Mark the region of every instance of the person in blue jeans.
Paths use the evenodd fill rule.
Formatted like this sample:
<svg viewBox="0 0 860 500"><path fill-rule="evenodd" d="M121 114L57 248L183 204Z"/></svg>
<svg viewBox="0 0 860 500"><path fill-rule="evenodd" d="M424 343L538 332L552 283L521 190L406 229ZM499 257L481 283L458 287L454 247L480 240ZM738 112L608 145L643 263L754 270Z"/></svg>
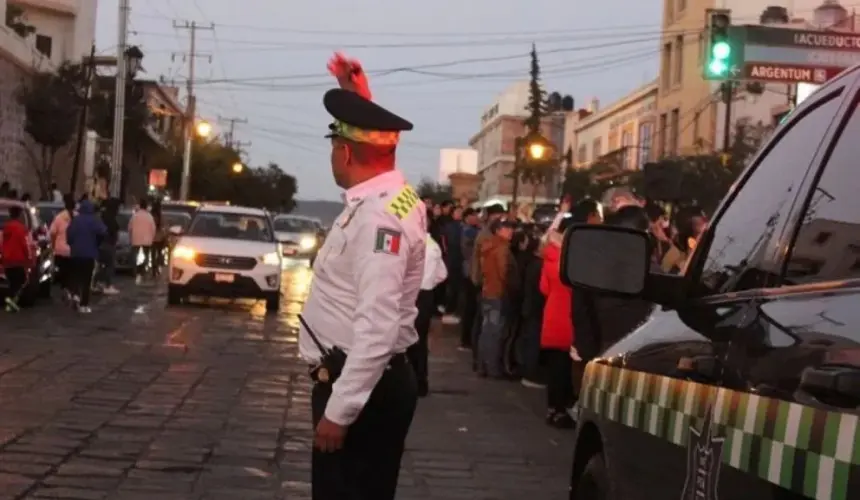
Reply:
<svg viewBox="0 0 860 500"><path fill-rule="evenodd" d="M70 254L72 265L73 278L71 290L75 304L80 313L91 313L89 305L93 278L95 266L100 254L100 244L107 234L107 228L95 211L93 204L86 199L80 202L77 216L72 219L66 233L68 243L71 250Z"/></svg>
<svg viewBox="0 0 860 500"><path fill-rule="evenodd" d="M498 378L504 378L504 366L503 359L505 336L507 329L506 301L511 295L510 286L519 282L516 278L516 265L510 248L510 244L515 226L515 222L502 219L492 222L490 228L492 235L480 243L479 253L482 277L481 306L483 321L478 342L478 373L483 376Z"/></svg>

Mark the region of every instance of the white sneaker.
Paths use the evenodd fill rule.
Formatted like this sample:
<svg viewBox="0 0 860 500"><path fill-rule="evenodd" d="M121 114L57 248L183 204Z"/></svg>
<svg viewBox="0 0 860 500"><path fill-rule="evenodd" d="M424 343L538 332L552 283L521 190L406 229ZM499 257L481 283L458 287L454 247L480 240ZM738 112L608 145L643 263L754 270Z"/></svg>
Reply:
<svg viewBox="0 0 860 500"><path fill-rule="evenodd" d="M447 314L443 316L441 320L443 324L448 325L455 325L460 323L460 319L455 315L451 314Z"/></svg>
<svg viewBox="0 0 860 500"><path fill-rule="evenodd" d="M143 280L142 278L143 277L138 275L135 279L135 284L137 285L141 285Z"/></svg>
<svg viewBox="0 0 860 500"><path fill-rule="evenodd" d="M71 301L76 308L79 303L80 301L80 297L78 295L72 294L71 297Z"/></svg>
<svg viewBox="0 0 860 500"><path fill-rule="evenodd" d="M120 293L120 292L117 288L113 286L109 286L109 287L104 288L102 292L106 295L116 295Z"/></svg>
<svg viewBox="0 0 860 500"><path fill-rule="evenodd" d="M87 306L82 306L78 308L78 312L84 314L88 314L92 312L91 308Z"/></svg>
<svg viewBox="0 0 860 500"><path fill-rule="evenodd" d="M541 389L546 388L546 385L533 381L529 380L525 378L522 378L520 382L524 387L536 389Z"/></svg>

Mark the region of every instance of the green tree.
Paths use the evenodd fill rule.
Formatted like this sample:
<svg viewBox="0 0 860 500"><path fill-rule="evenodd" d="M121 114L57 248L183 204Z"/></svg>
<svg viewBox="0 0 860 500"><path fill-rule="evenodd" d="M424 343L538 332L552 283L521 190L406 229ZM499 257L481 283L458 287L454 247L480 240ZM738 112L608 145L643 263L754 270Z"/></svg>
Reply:
<svg viewBox="0 0 860 500"><path fill-rule="evenodd" d="M530 70L529 97L526 109L530 115L524 120L524 124L528 132L535 134L539 133L541 125L541 120L546 114L548 107L546 92L541 84L541 70L536 47L533 43L530 55Z"/></svg>
<svg viewBox="0 0 860 500"><path fill-rule="evenodd" d="M34 26L27 24L24 19L24 10L19 6L7 4L6 9L6 17L5 21L7 26L13 30L17 35L25 39L37 31Z"/></svg>
<svg viewBox="0 0 860 500"><path fill-rule="evenodd" d="M39 72L18 89L17 99L24 109L25 117L25 131L40 149L39 155L32 154L34 160L33 164L39 183L42 197L48 196L53 178L53 172L56 156L59 150L71 142L77 129L77 120L83 104L82 90L84 83L84 70L80 65L64 64L54 72Z"/></svg>
<svg viewBox="0 0 860 500"><path fill-rule="evenodd" d="M422 178L416 187L416 191L421 199L430 199L435 203L440 203L452 198L451 186L439 183L427 178Z"/></svg>

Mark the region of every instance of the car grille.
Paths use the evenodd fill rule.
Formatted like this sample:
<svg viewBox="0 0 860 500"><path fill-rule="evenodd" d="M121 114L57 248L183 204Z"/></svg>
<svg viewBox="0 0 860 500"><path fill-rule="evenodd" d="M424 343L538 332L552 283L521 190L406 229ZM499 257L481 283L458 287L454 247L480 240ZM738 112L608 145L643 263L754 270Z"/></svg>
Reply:
<svg viewBox="0 0 860 500"><path fill-rule="evenodd" d="M197 254L195 261L198 266L217 269L250 270L256 266L257 260L251 257L242 257L207 254Z"/></svg>

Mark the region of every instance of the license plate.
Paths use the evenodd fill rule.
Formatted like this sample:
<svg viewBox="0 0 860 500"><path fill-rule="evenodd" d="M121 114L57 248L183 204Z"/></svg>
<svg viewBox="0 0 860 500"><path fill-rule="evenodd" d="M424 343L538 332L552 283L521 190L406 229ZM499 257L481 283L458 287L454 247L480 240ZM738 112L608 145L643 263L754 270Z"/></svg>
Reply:
<svg viewBox="0 0 860 500"><path fill-rule="evenodd" d="M214 278L215 282L224 283L233 283L235 278L233 274L231 274L215 273Z"/></svg>

